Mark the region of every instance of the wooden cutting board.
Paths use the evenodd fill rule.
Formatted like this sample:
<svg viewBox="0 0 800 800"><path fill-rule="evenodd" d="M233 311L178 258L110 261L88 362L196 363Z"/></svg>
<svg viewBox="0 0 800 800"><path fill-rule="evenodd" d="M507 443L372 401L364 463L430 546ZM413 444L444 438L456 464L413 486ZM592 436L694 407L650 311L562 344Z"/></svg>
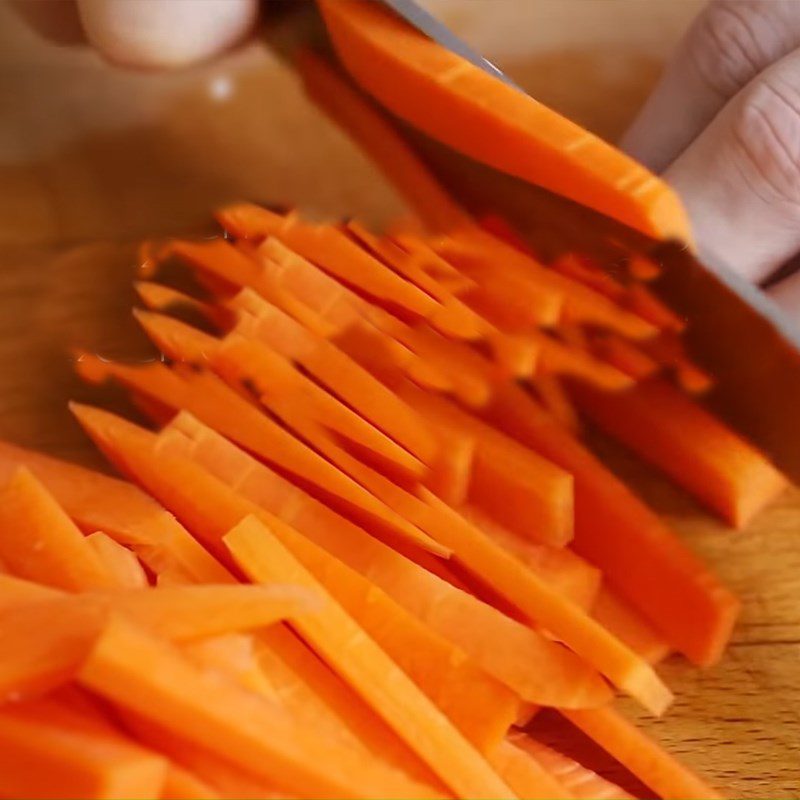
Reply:
<svg viewBox="0 0 800 800"><path fill-rule="evenodd" d="M217 62L174 75L136 74L109 69L85 48L49 45L34 35L5 4L0 14L0 437L97 465L99 461L65 411L66 399L99 397L73 379L66 347L78 345L133 358L147 351L129 318L134 243L145 235L203 229L212 206L239 197L298 205L318 214L352 214L377 225L404 211L401 203L348 141L303 100L294 77L257 41ZM679 698L664 720L652 721L632 712L676 754L734 797L800 797L800 493L792 489L746 531L732 533L702 513L688 498L618 451L609 458L707 559L745 600L742 619L724 662L714 669L700 672L674 657L661 670ZM610 139L620 134L658 74L661 62L700 5L696 0L430 0L429 5L533 94Z"/></svg>

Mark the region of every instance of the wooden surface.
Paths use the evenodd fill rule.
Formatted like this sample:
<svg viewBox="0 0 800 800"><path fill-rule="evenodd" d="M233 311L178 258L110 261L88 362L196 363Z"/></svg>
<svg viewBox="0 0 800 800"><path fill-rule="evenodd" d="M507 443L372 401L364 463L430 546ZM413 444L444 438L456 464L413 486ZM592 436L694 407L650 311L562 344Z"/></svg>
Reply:
<svg viewBox="0 0 800 800"><path fill-rule="evenodd" d="M0 436L69 457L100 464L63 408L68 397L98 397L72 378L67 347L77 345L134 358L147 352L130 319L133 243L143 235L203 228L214 204L238 197L300 205L318 214L354 214L378 224L403 210L400 203L355 150L300 97L294 78L257 41L216 63L175 75L131 74L108 69L86 49L48 46L22 26L6 5L0 10ZM709 558L744 601L743 617L725 661L714 669L699 672L675 657L661 669L678 700L664 720L642 722L678 755L734 797L800 797L800 494L793 489L744 532L729 532L699 511L688 499L636 463L614 456L614 462L697 549ZM430 0L429 5L502 66L529 91L607 137L618 135L658 74L659 64L699 6L695 0Z"/></svg>

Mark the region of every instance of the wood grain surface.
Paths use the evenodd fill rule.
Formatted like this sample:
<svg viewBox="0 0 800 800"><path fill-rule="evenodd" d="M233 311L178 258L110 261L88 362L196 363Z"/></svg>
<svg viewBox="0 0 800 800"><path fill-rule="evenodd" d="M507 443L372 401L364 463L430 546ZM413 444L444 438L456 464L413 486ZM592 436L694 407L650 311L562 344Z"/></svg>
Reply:
<svg viewBox="0 0 800 800"><path fill-rule="evenodd" d="M47 43L22 23L7 4L0 12L0 436L95 465L101 463L64 410L68 397L98 398L98 392L81 387L71 375L69 348L74 344L133 359L149 352L130 319L135 242L146 235L202 229L214 204L240 197L297 205L321 215L352 214L378 225L405 209L348 141L303 100L294 77L256 40L218 62L169 76L112 70L85 48ZM727 656L718 667L700 672L674 657L661 669L678 699L664 720L641 719L643 725L722 790L735 797L800 798L800 492L792 490L743 532L731 532L705 515L686 496L613 448L602 444L610 460L718 570L744 601L744 613ZM428 4L532 93L610 139L619 134L658 75L661 62L700 5L694 0L431 0Z"/></svg>

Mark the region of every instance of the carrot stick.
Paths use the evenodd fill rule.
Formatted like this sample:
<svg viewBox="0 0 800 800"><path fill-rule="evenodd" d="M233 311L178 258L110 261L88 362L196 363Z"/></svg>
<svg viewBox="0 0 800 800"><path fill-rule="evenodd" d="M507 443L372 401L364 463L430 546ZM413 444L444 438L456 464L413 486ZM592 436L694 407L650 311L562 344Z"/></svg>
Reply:
<svg viewBox="0 0 800 800"><path fill-rule="evenodd" d="M512 737L500 743L492 756L491 762L494 767L520 798L535 800L571 800L574 795L567 791L557 778L542 767L536 759L516 744Z"/></svg>
<svg viewBox="0 0 800 800"><path fill-rule="evenodd" d="M684 331L688 321L679 315L670 308L647 287L641 284L635 283L627 288L623 304L632 311L661 329L680 333Z"/></svg>
<svg viewBox="0 0 800 800"><path fill-rule="evenodd" d="M335 670L343 676L428 765L440 779L461 797L471 798L514 797L511 792L467 741L451 725L447 719L358 625L322 588L308 571L298 562L265 525L252 517L241 522L223 538L240 567L254 580L270 581L279 575L321 592L327 601L319 615L292 622L293 626ZM384 691L384 685L393 686L392 694Z"/></svg>
<svg viewBox="0 0 800 800"><path fill-rule="evenodd" d="M730 524L741 528L787 487L787 481L759 452L699 405L663 380L651 380L641 383L633 389L616 395L597 393L585 387L576 387L575 394L581 408L596 424L636 452L640 457L656 466Z"/></svg>
<svg viewBox="0 0 800 800"><path fill-rule="evenodd" d="M165 759L127 739L123 735L88 724L83 716L51 700L41 700L0 710L0 771L3 795L16 798L102 798L123 800L132 797L157 800L161 796L168 764Z"/></svg>
<svg viewBox="0 0 800 800"><path fill-rule="evenodd" d="M575 478L576 505L574 550L602 570L611 587L636 608L677 649L699 664L713 664L718 660L730 636L739 608L738 601L700 560L683 545L660 520L591 454L578 442L548 417L524 391L507 385L497 396L487 415L498 427L571 473Z"/></svg>
<svg viewBox="0 0 800 800"><path fill-rule="evenodd" d="M217 676L211 677L196 668L172 646L119 619L112 619L82 667L79 677L81 683L116 705L139 714L263 779L274 781L279 787L304 797L327 796L369 797L398 795L419 796L408 781L404 781L375 761L370 762L332 739L319 737L312 729L301 729L285 711ZM141 663L148 663L148 670L141 670Z"/></svg>
<svg viewBox="0 0 800 800"><path fill-rule="evenodd" d="M186 414L180 414L169 427L191 439L160 436L161 453L189 457L247 498L291 525L353 569L366 575L412 614L462 649L487 672L506 684L531 703L575 707L597 705L610 696L606 686L571 654L461 590L452 586L365 533L322 504L300 491L226 440Z"/></svg>
<svg viewBox="0 0 800 800"><path fill-rule="evenodd" d="M514 88L508 86L432 40L387 10L354 0L320 0L320 7L339 58L358 84L399 117L464 154L588 206L655 237L691 239L687 217L676 195L667 185L621 152Z"/></svg>
<svg viewBox="0 0 800 800"><path fill-rule="evenodd" d="M660 747L657 742L650 738L612 707L579 711L561 711L570 721L598 744L664 800L681 800L685 798L721 798L719 794Z"/></svg>
<svg viewBox="0 0 800 800"><path fill-rule="evenodd" d="M346 131L367 154L423 220L435 230L447 230L460 224L467 215L443 189L402 137L369 100L343 79L335 68L309 51L304 49L294 60L301 77L306 93L331 119Z"/></svg>
<svg viewBox="0 0 800 800"><path fill-rule="evenodd" d="M602 586L591 608L591 615L608 630L651 664L657 664L667 656L671 649L669 643L641 617L638 612L606 586Z"/></svg>
<svg viewBox="0 0 800 800"><path fill-rule="evenodd" d="M192 296L165 285L147 281L139 281L134 283L134 288L145 307L154 311L167 311L184 308L194 312L214 325L223 330L231 324L231 314L222 306L200 300Z"/></svg>
<svg viewBox="0 0 800 800"><path fill-rule="evenodd" d="M644 379L653 375L659 371L659 364L633 343L613 333L603 332L602 336L597 334L591 341L591 350L595 355L636 380Z"/></svg>
<svg viewBox="0 0 800 800"><path fill-rule="evenodd" d="M147 576L134 552L115 541L103 532L99 531L86 536L86 541L98 556L115 587L131 589L145 588L148 584Z"/></svg>
<svg viewBox="0 0 800 800"><path fill-rule="evenodd" d="M184 768L172 763L168 767L161 795L161 800L218 800L222 796L205 781L195 774Z"/></svg>
<svg viewBox="0 0 800 800"><path fill-rule="evenodd" d="M0 538L0 554L10 570L18 576L68 590L77 590L112 586L113 580L97 553L87 542L80 531L32 473L23 467L17 471L0 491L0 528L4 532Z"/></svg>
<svg viewBox="0 0 800 800"><path fill-rule="evenodd" d="M558 376L552 374L546 371L541 371L531 381L531 385L546 410L574 436L580 433L580 423L578 415Z"/></svg>
<svg viewBox="0 0 800 800"><path fill-rule="evenodd" d="M589 262L577 254L573 253L567 253L560 256L550 264L551 268L570 279L583 284L614 301L618 302L626 295L626 287L618 282L614 277L597 265Z"/></svg>
<svg viewBox="0 0 800 800"><path fill-rule="evenodd" d="M439 441L439 453L437 459L432 463L429 474L423 483L434 493L450 506L458 506L467 501L475 458L476 443L474 437L454 429L438 428L436 434Z"/></svg>

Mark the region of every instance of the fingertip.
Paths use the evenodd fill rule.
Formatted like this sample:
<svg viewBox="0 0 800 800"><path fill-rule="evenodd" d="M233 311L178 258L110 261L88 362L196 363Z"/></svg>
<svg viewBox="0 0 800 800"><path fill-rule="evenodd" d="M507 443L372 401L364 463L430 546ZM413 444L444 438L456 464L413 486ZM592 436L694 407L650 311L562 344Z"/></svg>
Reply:
<svg viewBox="0 0 800 800"><path fill-rule="evenodd" d="M78 0L78 8L87 39L104 56L115 63L142 68L172 68L184 66L204 60L224 51L242 39L252 29L258 14L258 0Z"/></svg>

